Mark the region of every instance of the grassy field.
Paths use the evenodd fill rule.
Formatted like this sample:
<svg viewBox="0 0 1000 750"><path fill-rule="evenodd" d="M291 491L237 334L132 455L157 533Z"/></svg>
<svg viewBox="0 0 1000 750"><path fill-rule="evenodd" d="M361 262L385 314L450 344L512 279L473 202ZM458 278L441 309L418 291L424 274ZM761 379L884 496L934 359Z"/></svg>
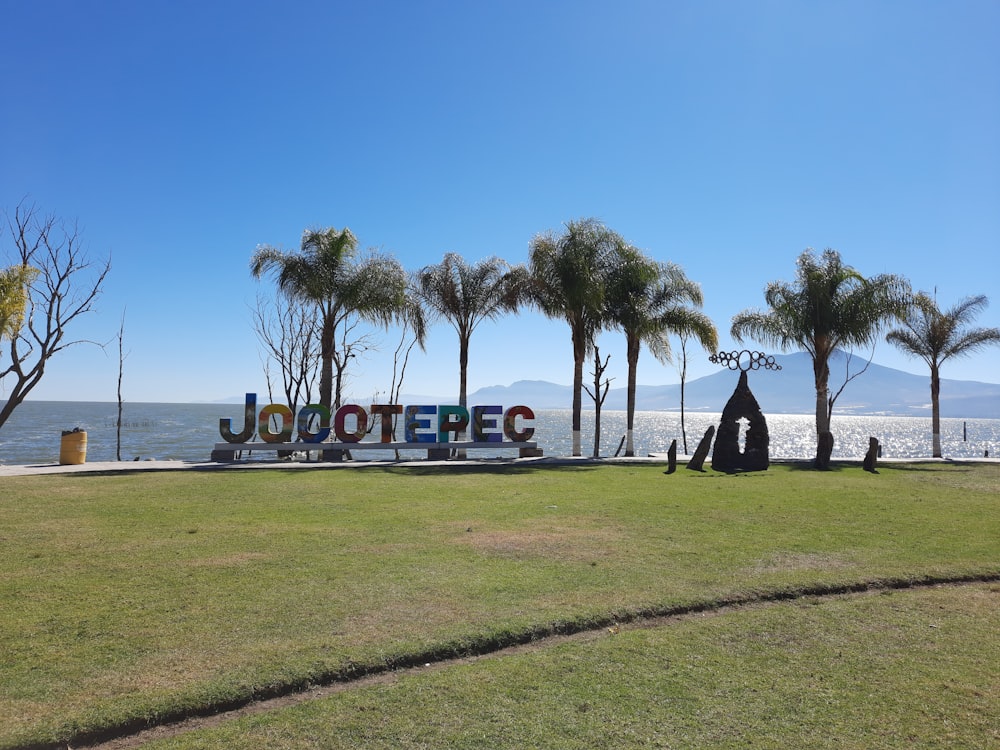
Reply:
<svg viewBox="0 0 1000 750"><path fill-rule="evenodd" d="M987 747L998 739L996 725L962 719L969 706L998 702L998 584L843 598L808 607L819 595L873 586L1000 577L1000 465L928 463L882 466L877 476L848 465L822 474L788 465L753 474L676 473L649 464L185 472L6 478L0 517L0 748L74 741L105 729L143 725L345 678L592 628L610 637L405 678L172 741L181 746L392 747L792 746L847 747ZM635 619L742 602L793 599L788 603L640 630ZM927 630L942 654L931 669L917 656L928 650ZM374 712L391 716L385 736L370 735ZM856 689L879 670L888 688ZM949 717L963 729L957 735L942 722L919 717ZM616 722L605 719L616 704L629 707ZM715 735L721 717L730 717L732 730ZM265 734L238 742L225 732ZM875 727L884 743L868 742Z"/></svg>
<svg viewBox="0 0 1000 750"><path fill-rule="evenodd" d="M1000 584L892 591L874 595L809 599L711 616L689 617L653 628L597 632L587 639L434 670L426 669L385 681L148 744L151 750L247 748L482 748L520 750L527 748L732 748L814 748L872 750L883 748L991 748L1000 744L997 633L1000 629Z"/></svg>

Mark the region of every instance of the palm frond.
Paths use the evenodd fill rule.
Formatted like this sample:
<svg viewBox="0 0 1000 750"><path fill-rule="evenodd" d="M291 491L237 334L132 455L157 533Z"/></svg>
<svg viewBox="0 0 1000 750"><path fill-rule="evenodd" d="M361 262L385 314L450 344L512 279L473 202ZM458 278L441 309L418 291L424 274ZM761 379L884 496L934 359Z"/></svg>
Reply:
<svg viewBox="0 0 1000 750"><path fill-rule="evenodd" d="M978 295L965 298L949 309L941 312L932 296L920 291L912 299L912 304L902 319L903 327L889 331L885 339L896 346L902 351L922 358L933 370L950 358L969 355L986 346L1000 343L1000 328L967 328L968 324L989 304L986 295Z"/></svg>

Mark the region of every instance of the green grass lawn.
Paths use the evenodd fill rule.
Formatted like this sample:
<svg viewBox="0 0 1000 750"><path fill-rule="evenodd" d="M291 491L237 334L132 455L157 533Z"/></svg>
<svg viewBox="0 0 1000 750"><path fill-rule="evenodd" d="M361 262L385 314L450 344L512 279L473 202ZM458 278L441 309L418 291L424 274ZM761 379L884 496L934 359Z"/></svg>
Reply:
<svg viewBox="0 0 1000 750"><path fill-rule="evenodd" d="M1000 584L910 590L873 595L814 599L687 619L650 629L598 633L583 643L572 642L436 670L418 670L392 681L359 688L149 744L150 750L213 750L258 747L290 749L425 748L482 748L520 750L527 748L732 748L814 748L872 750L880 748L984 748L1000 746L998 652L1000 625Z"/></svg>
<svg viewBox="0 0 1000 750"><path fill-rule="evenodd" d="M850 465L823 474L783 465L761 473L734 475L685 472L665 477L659 465L515 466L145 473L5 478L0 515L0 747L72 740L94 730L156 721L346 676L519 642L547 634L629 622L635 617L741 601L834 591L868 583L988 578L1000 575L1000 468L996 464L882 464L876 476ZM516 738L483 704L462 728L448 729L449 702L465 678L481 683L480 700L500 706L489 694L511 684L502 669L538 670L538 691L547 691L546 665L560 660L547 650L482 666L482 677L433 675L453 687L435 688L433 682L397 687L408 705L405 690L430 690L428 712L442 711L441 729L424 740L427 746L477 747L476 723ZM821 621L790 626L807 664L842 628L867 630L870 615L851 599L840 608L787 606L714 618L737 641L761 618L799 609ZM699 746L700 716L747 710L728 691L707 684L700 699L708 702L661 740L636 738L635 746ZM627 628L599 647L654 661L684 646L676 628L640 632ZM536 715L524 711L524 732L558 722L558 713L589 702L572 697ZM598 735L568 735L544 742L527 733L521 746L585 747ZM966 646L981 646L997 665L997 628L968 631ZM587 675L598 667L587 647L579 648L581 694L601 686ZM840 733L859 748L865 723L847 710ZM352 746L332 736L317 744L291 729L285 747ZM980 685L981 677L956 658L951 676L960 685ZM760 703L798 726L793 703ZM617 689L624 696L643 685L634 666ZM861 696L846 699L854 712L887 710ZM605 746L626 744L627 724L609 728ZM323 705L297 708L294 715L329 712L354 709ZM986 587L980 596L996 609L995 589ZM508 726L522 713L514 695ZM904 630L918 615L894 616ZM587 724L602 725L596 702ZM914 677L904 663L897 673L903 681ZM787 681L776 665L773 685ZM401 736L409 720L398 711ZM951 711L945 700L929 711ZM987 748L989 734L973 731ZM733 734L724 741L750 746ZM730 658L705 651L706 660Z"/></svg>

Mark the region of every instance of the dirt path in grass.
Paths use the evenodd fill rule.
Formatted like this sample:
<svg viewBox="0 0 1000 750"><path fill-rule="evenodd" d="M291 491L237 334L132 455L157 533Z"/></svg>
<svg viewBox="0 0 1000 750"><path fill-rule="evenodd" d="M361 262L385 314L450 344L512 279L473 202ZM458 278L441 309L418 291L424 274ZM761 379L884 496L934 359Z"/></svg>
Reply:
<svg viewBox="0 0 1000 750"><path fill-rule="evenodd" d="M566 642L585 643L611 636L621 631L666 627L678 622L699 618L715 617L732 612L784 605L803 599L833 600L838 598L867 596L885 591L980 584L1000 581L1000 575L948 580L875 582L822 590L807 590L793 594L784 593L736 601L690 607L677 612L638 618L626 623L614 624L567 634L555 634L543 636L526 643L498 648L477 655L438 659L421 665L378 672L353 679L336 682L253 702L234 708L132 731L120 729L113 738L89 743L78 741L60 747L79 749L88 748L95 750L130 750L156 740L174 737L188 732L215 727L238 718L267 712L368 686L391 684L403 676L435 671L458 665L510 655L528 653Z"/></svg>

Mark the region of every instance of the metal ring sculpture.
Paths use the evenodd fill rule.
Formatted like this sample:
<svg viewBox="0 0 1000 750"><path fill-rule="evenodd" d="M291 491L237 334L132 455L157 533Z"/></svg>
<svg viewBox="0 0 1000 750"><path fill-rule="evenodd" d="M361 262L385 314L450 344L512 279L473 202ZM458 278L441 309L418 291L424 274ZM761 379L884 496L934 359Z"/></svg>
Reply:
<svg viewBox="0 0 1000 750"><path fill-rule="evenodd" d="M709 357L709 361L723 366L734 371L739 370L743 372L762 369L773 370L782 370L781 366L775 362L774 356L768 355L762 352L745 350L726 352L721 351Z"/></svg>

